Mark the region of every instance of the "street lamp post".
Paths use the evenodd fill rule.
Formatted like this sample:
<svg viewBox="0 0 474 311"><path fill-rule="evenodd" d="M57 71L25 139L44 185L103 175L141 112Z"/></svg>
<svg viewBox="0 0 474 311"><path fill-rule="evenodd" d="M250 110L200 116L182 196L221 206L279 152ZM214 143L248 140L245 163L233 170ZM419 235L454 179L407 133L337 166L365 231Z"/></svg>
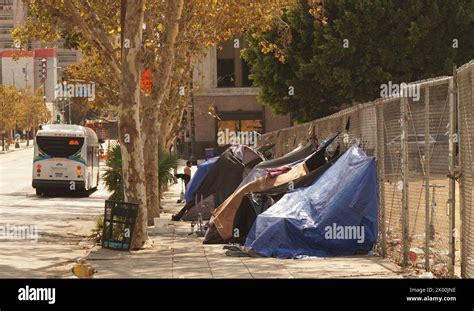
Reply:
<svg viewBox="0 0 474 311"><path fill-rule="evenodd" d="M70 124L72 124L71 119L71 107L72 103L69 97L67 99L68 104L63 106L63 111L66 107L66 106L68 107L69 123ZM86 80L78 79L70 79L63 81L63 84L68 84L66 83L70 81L73 82L87 82ZM92 81L88 81L95 86L96 82Z"/></svg>
<svg viewBox="0 0 474 311"><path fill-rule="evenodd" d="M26 63L25 62L25 67L21 68L23 69L24 78L25 82L25 89L28 89L28 65L32 62L30 61ZM34 89L34 86L33 87Z"/></svg>
<svg viewBox="0 0 474 311"><path fill-rule="evenodd" d="M45 79L43 91L44 91L44 98L46 104L46 81ZM47 70L54 69L59 70L57 69L61 69L64 67L58 66L54 66L52 67L47 69ZM54 105L53 107L53 112L54 110ZM57 83L57 81L53 82L56 83ZM55 89L55 86L54 87Z"/></svg>
<svg viewBox="0 0 474 311"><path fill-rule="evenodd" d="M190 73L190 89L191 109L190 113L191 139L191 140L190 161L194 164L192 165L197 165L197 161L195 155L195 120L194 115L195 117L194 111L195 107L194 104L193 83L193 71L191 68Z"/></svg>
<svg viewBox="0 0 474 311"><path fill-rule="evenodd" d="M45 106L46 104L46 84L47 76L45 73L48 71L46 70L57 69L62 69L62 67L60 66L55 66L48 68L46 67L48 66L44 66L42 69L41 73L43 74L42 83L43 81L43 98ZM54 112L54 107L53 109L53 114ZM42 62L44 62L43 60L42 58Z"/></svg>
<svg viewBox="0 0 474 311"><path fill-rule="evenodd" d="M15 77L15 69L10 69L12 73L12 80L14 88L16 88Z"/></svg>

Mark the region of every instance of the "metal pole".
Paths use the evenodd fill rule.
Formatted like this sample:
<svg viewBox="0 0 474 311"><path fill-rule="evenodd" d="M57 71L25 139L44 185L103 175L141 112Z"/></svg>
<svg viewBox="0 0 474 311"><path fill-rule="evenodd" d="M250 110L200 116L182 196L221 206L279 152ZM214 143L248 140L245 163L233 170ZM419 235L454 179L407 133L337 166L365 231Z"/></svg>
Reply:
<svg viewBox="0 0 474 311"><path fill-rule="evenodd" d="M27 69L29 62L25 64L25 70L24 74L25 80L25 89L28 89L28 80L27 73Z"/></svg>
<svg viewBox="0 0 474 311"><path fill-rule="evenodd" d="M196 161L195 152L195 122L194 115L195 117L194 110L195 109L194 102L193 81L193 71L191 68L190 73L190 86L191 106L190 116L191 136L191 144L190 157L190 161L192 161L193 165L197 165Z"/></svg>
<svg viewBox="0 0 474 311"><path fill-rule="evenodd" d="M383 105L378 106L380 107L376 107L377 111L377 120L376 118L377 126L377 152L378 164L379 198L379 229L381 241L381 254L384 259L387 255L386 250L386 230L385 207L385 161L384 163L385 158L384 147L385 149L384 139L385 135L384 128Z"/></svg>
<svg viewBox="0 0 474 311"><path fill-rule="evenodd" d="M450 278L454 277L455 255L455 143L457 142L456 123L456 117L455 90L454 75L449 82L449 107L450 111L449 116L449 165L449 197L448 201L449 213L449 253L448 272ZM454 65L454 74L455 76L456 69Z"/></svg>
<svg viewBox="0 0 474 311"><path fill-rule="evenodd" d="M68 100L68 114L69 124L72 124L71 117L71 105L72 103L69 97Z"/></svg>
<svg viewBox="0 0 474 311"><path fill-rule="evenodd" d="M45 105L46 105L46 80L44 80L43 85L43 97Z"/></svg>
<svg viewBox="0 0 474 311"><path fill-rule="evenodd" d="M465 239L464 234L465 228L464 217L465 207L464 196L466 192L464 181L466 176L463 174L465 170L463 158L464 148L468 149L467 146L463 146L464 133L463 129L463 119L461 116L465 103L461 103L461 101L458 101L458 94L459 90L457 86L456 89L457 114L458 122L458 149L459 147L458 165L460 174L459 183L459 189L460 193L459 197L460 219L460 227L459 236L460 242L461 264L460 262L461 270L461 278L468 278L465 265L466 264L465 257L466 259L465 250ZM457 69L454 73L456 79L456 87L457 85ZM465 118L464 122L466 122Z"/></svg>
<svg viewBox="0 0 474 311"><path fill-rule="evenodd" d="M429 247L430 235L430 159L431 152L430 139L430 88L428 85L425 89L425 112L424 117L425 125L424 123L425 131L424 166L425 181L424 179L425 193L425 240L424 251L425 261L424 265L427 272L430 268L430 251Z"/></svg>
<svg viewBox="0 0 474 311"><path fill-rule="evenodd" d="M408 191L408 148L407 139L408 135L407 116L407 99L406 94L402 94L401 101L401 132L402 130L401 139L401 165L402 187L402 207L401 216L402 225L401 223L402 231L402 266L407 267L409 259L408 256L410 246L409 235L409 214Z"/></svg>

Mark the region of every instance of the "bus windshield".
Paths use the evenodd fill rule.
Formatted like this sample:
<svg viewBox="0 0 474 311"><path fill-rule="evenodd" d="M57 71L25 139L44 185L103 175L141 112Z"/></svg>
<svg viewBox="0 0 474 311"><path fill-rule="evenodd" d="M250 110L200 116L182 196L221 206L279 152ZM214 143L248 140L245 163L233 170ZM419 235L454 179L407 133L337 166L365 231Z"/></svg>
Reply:
<svg viewBox="0 0 474 311"><path fill-rule="evenodd" d="M36 141L38 146L43 152L52 157L66 158L73 155L82 148L84 141L84 137L55 137L41 136L37 136Z"/></svg>

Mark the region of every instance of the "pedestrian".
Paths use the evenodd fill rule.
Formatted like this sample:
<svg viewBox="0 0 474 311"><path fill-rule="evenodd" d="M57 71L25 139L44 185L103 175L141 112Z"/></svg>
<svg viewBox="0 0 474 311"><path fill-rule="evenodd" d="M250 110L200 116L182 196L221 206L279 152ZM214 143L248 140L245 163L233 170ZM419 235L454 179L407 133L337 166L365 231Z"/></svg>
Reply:
<svg viewBox="0 0 474 311"><path fill-rule="evenodd" d="M186 175L185 179L184 177L185 185L185 189L187 189L187 186L191 178L191 173L192 161L188 160L186 163L186 167L185 165L183 172L184 170L184 175Z"/></svg>
<svg viewBox="0 0 474 311"><path fill-rule="evenodd" d="M186 165L183 170L183 174L175 174L175 177L180 178L184 181L184 187L185 189L181 191L181 194L180 199L176 202L178 203L182 203L184 199L184 192L185 191L187 190L187 186L189 182L191 179L191 173L192 161L188 160L186 163Z"/></svg>

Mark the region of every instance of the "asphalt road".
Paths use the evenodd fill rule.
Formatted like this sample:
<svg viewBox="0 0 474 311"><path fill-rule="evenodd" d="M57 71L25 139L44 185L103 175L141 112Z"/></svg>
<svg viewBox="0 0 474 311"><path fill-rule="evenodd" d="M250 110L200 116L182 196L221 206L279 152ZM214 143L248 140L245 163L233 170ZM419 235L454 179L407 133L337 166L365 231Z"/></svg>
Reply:
<svg viewBox="0 0 474 311"><path fill-rule="evenodd" d="M19 277L67 277L72 274L68 271L77 258L85 256L92 245L86 241L91 232L96 218L103 213L104 201L108 195L101 185L98 190L89 197L37 197L31 184L33 149L29 148L0 155L0 278ZM12 232L17 232L21 229L26 234L13 236Z"/></svg>

